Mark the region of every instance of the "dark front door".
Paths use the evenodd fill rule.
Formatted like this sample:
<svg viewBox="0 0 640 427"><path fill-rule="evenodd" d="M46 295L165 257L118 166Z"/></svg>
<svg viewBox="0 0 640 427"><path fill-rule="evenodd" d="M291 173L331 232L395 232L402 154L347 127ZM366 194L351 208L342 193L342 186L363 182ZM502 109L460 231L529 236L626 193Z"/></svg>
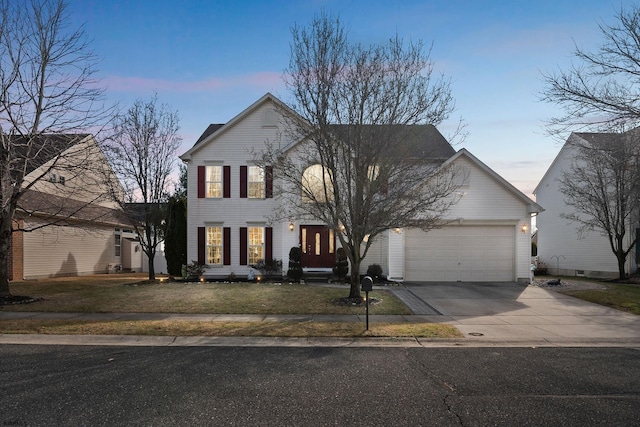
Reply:
<svg viewBox="0 0 640 427"><path fill-rule="evenodd" d="M310 225L302 225L300 228L300 240L302 252L302 266L312 268L330 268L334 266L335 262L335 239L333 230L326 226Z"/></svg>

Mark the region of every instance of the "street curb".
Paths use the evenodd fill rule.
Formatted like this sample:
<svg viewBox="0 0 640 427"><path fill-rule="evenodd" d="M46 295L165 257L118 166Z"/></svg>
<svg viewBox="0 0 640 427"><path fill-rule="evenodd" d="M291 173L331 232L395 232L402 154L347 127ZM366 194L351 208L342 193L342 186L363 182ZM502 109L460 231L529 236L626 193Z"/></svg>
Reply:
<svg viewBox="0 0 640 427"><path fill-rule="evenodd" d="M422 348L465 347L528 347L532 348L547 347L577 347L581 348L594 347L611 347L640 348L640 339L621 339L617 340L603 339L522 340L479 339L415 338L410 337L390 338L386 337L348 338L311 337L307 338L235 337L175 336L104 335L52 335L30 334L0 334L0 345L56 345L79 346L136 346L159 347L343 347L348 348L359 347L363 348L380 347Z"/></svg>

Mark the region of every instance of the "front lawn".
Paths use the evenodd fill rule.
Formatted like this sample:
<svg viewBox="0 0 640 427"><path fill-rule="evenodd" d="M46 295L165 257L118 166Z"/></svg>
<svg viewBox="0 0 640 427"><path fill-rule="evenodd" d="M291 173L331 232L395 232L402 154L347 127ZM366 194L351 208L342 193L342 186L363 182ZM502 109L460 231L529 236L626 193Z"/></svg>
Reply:
<svg viewBox="0 0 640 427"><path fill-rule="evenodd" d="M223 283L188 283L168 282L146 283L142 275L103 275L89 277L61 278L11 283L12 295L24 295L37 298L37 302L1 306L0 310L9 311L104 313L189 313L212 314L299 314L320 315L365 314L365 307L335 304L334 300L348 296L349 290L346 285L339 288L293 284ZM370 323L370 331L365 331L363 322L298 322L290 321L228 322L176 320L98 321L71 319L20 319L22 320L0 320L0 333L77 334L201 336L307 337L427 337L442 338L463 337L452 325L433 323ZM369 293L370 298L377 301L370 305L370 314L412 314L407 307L386 290L378 290Z"/></svg>
<svg viewBox="0 0 640 427"><path fill-rule="evenodd" d="M187 283L171 282L145 283L142 276L113 275L17 282L11 283L11 292L15 295L26 295L41 299L33 303L4 306L4 311L34 311L51 312L122 313L129 312L152 313L275 314L365 314L365 306L353 307L334 304L335 299L348 296L349 287L334 288L296 284L216 283ZM390 293L384 290L369 292L370 299L379 301L370 305L370 314L411 314L410 310Z"/></svg>

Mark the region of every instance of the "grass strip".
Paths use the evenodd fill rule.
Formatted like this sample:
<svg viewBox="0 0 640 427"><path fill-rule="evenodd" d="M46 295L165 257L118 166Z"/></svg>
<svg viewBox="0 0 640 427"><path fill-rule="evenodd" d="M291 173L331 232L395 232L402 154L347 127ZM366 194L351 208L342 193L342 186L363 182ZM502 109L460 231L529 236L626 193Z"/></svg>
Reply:
<svg viewBox="0 0 640 427"><path fill-rule="evenodd" d="M568 295L584 300L613 308L637 315L640 315L640 286L631 284L604 283L607 289L581 290L575 290L563 292Z"/></svg>
<svg viewBox="0 0 640 427"><path fill-rule="evenodd" d="M7 334L115 335L182 336L297 337L410 337L433 338L460 338L464 336L453 326L435 323L373 323L367 332L363 323L351 322L302 322L280 321L252 322L179 321L107 321L49 320L23 319L19 320L0 320L0 333Z"/></svg>

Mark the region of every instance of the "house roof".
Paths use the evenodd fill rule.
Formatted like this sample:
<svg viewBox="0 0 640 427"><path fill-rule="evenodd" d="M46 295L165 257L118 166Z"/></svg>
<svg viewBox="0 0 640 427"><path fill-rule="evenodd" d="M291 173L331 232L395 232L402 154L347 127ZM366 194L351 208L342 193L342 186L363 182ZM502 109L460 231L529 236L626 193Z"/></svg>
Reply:
<svg viewBox="0 0 640 427"><path fill-rule="evenodd" d="M9 144L11 145L10 154L11 158L17 160L26 165L25 171L27 175L70 148L92 136L89 134L43 134L32 137L16 136L7 135ZM0 145L0 153L6 151L4 147Z"/></svg>
<svg viewBox="0 0 640 427"><path fill-rule="evenodd" d="M528 213L539 213L545 210L544 208L532 200L527 196L502 177L481 161L473 155L467 149L462 148L444 163L447 164L454 162L461 157L465 157L488 175L509 192L513 194L518 199L528 206Z"/></svg>
<svg viewBox="0 0 640 427"><path fill-rule="evenodd" d="M210 124L200 137L198 139L195 143L194 146L198 144L214 133L219 129L225 125L223 124Z"/></svg>
<svg viewBox="0 0 640 427"><path fill-rule="evenodd" d="M387 155L395 158L409 156L413 157L446 160L456 153L455 149L451 145L435 126L430 124L423 125L366 125L358 126L360 137L384 143L388 141L393 143L386 147ZM336 125L332 126L336 131L337 137L348 140L349 136L345 133L357 127L349 125Z"/></svg>
<svg viewBox="0 0 640 427"><path fill-rule="evenodd" d="M371 129L380 134L389 134L393 132L399 133L401 129L409 137L402 141L410 146L403 151L419 157L446 159L452 156L456 151L438 130L431 124L424 125L364 125L364 129ZM266 102L273 102L278 108L294 117L300 117L284 103L270 93L267 93L227 123L223 124L210 124L191 148L179 157L184 161L189 160L192 154L196 152L210 141L216 138L239 122ZM350 125L335 125L335 129L348 129ZM292 145L285 147L285 151L300 142L296 140ZM394 145L392 154L397 154L397 150Z"/></svg>
<svg viewBox="0 0 640 427"><path fill-rule="evenodd" d="M41 192L29 189L25 191L18 203L18 209L29 215L50 218L54 223L56 217L62 221L67 219L100 223L114 225L129 225L129 221L121 210L110 208L73 199L58 196L54 194Z"/></svg>

